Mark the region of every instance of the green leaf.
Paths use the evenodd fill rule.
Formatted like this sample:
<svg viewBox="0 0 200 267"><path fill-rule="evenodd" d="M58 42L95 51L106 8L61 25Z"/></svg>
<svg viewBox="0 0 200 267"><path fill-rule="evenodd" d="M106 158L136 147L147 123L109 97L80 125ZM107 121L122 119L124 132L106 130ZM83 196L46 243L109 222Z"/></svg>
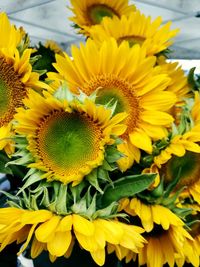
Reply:
<svg viewBox="0 0 200 267"><path fill-rule="evenodd" d="M151 185L154 180L156 176L156 174L141 174L139 175L134 175L126 176L114 182L113 181L113 186L111 185L106 186L104 193L100 200L103 207L110 205L113 202L119 201L122 198L127 197L131 197L140 192L146 189Z"/></svg>

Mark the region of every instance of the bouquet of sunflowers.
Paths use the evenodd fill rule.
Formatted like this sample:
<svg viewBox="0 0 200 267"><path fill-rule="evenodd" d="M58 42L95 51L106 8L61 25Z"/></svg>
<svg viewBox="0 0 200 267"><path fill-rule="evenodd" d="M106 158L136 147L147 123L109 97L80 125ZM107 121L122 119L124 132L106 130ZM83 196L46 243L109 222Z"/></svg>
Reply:
<svg viewBox="0 0 200 267"><path fill-rule="evenodd" d="M57 266L59 259L64 259L62 266L71 267L105 266L114 267L137 266L157 267L166 266L184 266L188 263L195 267L199 267L200 245L200 100L199 88L193 69L187 77L177 63L168 63L167 58L172 40L179 30L170 30L170 23L163 25L160 17L153 21L144 15L126 0L71 0L72 20L79 34L84 34L87 40L79 46L72 45L70 56L52 42L31 48L28 35L22 28L18 29L10 23L5 13L0 13L0 155L1 159L0 172L7 175L11 181L17 180L18 184L12 190L1 192L0 225L0 251L12 243L20 244L18 255L28 250L31 258L39 258L46 252L53 265L47 265L48 258L38 266Z"/></svg>

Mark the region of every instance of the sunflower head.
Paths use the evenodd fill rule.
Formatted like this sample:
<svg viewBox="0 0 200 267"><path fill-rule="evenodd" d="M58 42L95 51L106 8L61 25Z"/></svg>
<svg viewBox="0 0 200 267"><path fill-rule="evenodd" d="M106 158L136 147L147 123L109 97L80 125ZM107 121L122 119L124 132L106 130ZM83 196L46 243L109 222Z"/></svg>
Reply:
<svg viewBox="0 0 200 267"><path fill-rule="evenodd" d="M27 93L30 87L37 89L46 86L39 81L39 74L32 71L32 65L30 64L30 60L32 49L26 48L28 44L28 38L21 29L17 29L14 25L11 25L5 13L0 13L0 34L1 38L0 43L0 110L0 149L4 149L9 154L13 152L13 142L9 140L13 134L11 125L17 108L23 105L23 100L27 95Z"/></svg>
<svg viewBox="0 0 200 267"><path fill-rule="evenodd" d="M109 18L116 17L114 16L120 17L123 15L127 15L136 10L134 5L128 5L128 0L116 0L112 1L98 0L87 0L81 1L75 0L71 0L72 9L71 7L71 9L75 16L70 18L75 24L78 27L82 29L86 26L90 27L97 24L100 24L103 18L106 17L111 17ZM83 30L80 32L87 34L87 30Z"/></svg>
<svg viewBox="0 0 200 267"><path fill-rule="evenodd" d="M160 69L155 66L156 57L153 56L147 57L145 48L138 45L130 48L127 42L123 42L118 46L117 41L112 38L99 45L89 38L85 45L81 44L80 49L74 46L72 48L72 54L73 60L67 55L64 57L57 55L54 66L59 73L48 73L49 79L55 79L58 81L67 80L70 90L78 94L78 87L86 94L90 95L97 90L97 103L105 105L109 103L116 104L115 113L125 111L129 115L126 120L127 129L122 137L128 144L120 147L120 151L126 155L128 162L124 158L120 165L123 171L132 165L134 159L140 161L140 149L144 150L150 153L152 152L152 140L157 140L167 135L166 127L172 123L173 119L166 111L170 109L176 101L176 97L174 93L165 90L170 82L168 75L160 73Z"/></svg>
<svg viewBox="0 0 200 267"><path fill-rule="evenodd" d="M32 91L29 96L25 101L26 109L23 108L19 109L15 117L18 122L16 129L17 133L21 134L26 136L28 142L27 153L31 154L32 160L26 163L29 167L42 171L42 177L52 180L59 180L65 184L73 181L74 185L80 182L84 176L89 174L92 170L103 164L107 146L115 143L115 137L120 135L125 131L126 126L119 123L126 118L125 112L112 117L112 110L96 104L87 97L83 98L81 102L77 97L73 98L69 101L66 99L59 99L47 93L44 97Z"/></svg>
<svg viewBox="0 0 200 267"><path fill-rule="evenodd" d="M155 21L151 21L151 18L146 16L139 11L135 11L128 16L123 15L122 17L105 18L100 25L96 25L92 27L84 27L89 33L90 37L98 43L102 43L103 41L112 37L116 39L119 44L124 41L127 41L131 47L135 44L139 44L145 47L148 55L154 55L159 53L166 49L173 43L169 40L177 34L178 30L170 30L170 23L163 26L161 26L162 19L159 16Z"/></svg>

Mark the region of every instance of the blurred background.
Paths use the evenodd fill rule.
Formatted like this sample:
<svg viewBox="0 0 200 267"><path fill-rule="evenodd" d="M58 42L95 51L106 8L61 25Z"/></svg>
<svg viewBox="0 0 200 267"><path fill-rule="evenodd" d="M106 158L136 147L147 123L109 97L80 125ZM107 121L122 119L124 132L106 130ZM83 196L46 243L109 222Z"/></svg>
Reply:
<svg viewBox="0 0 200 267"><path fill-rule="evenodd" d="M29 34L33 44L37 44L39 41L44 42L47 40L54 40L59 44L68 52L72 43L78 43L85 40L81 35L77 35L72 26L72 24L68 19L72 14L69 8L71 0L0 0L0 11L6 11L11 21L18 26L23 26ZM160 15L163 19L163 22L172 21L172 28L180 28L180 33L175 39L175 43L172 47L173 53L170 55L171 59L178 59L182 65L184 70L188 70L192 67L196 66L196 73L200 73L200 0L131 0L128 2L134 4L146 15L150 15L153 19Z"/></svg>

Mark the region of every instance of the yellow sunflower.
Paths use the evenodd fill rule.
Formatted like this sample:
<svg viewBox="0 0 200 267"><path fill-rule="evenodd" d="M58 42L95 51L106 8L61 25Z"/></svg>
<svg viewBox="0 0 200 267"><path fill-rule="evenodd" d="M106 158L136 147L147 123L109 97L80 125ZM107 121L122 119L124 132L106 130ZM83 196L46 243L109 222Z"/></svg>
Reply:
<svg viewBox="0 0 200 267"><path fill-rule="evenodd" d="M105 41L100 47L93 40L88 40L85 45L81 44L80 49L74 46L72 48L72 59L65 53L65 58L57 55L57 61L54 65L58 73L48 74L49 79L61 80L65 80L69 83L70 90L78 94L79 87L85 94L90 95L97 90L97 98L96 102L100 104L116 104L115 113L126 111L129 115L126 120L127 129L122 138L131 146L119 145L120 149L127 157L122 159L124 161L119 163L122 170L124 170L133 163L132 154L137 161L140 159L140 148L151 153L152 149L152 139L159 139L167 135L166 127L172 123L173 119L166 111L170 109L176 101L176 97L174 93L165 91L171 79L166 75L159 73L159 68L154 67L156 58L154 57L146 57L145 49L136 44L133 48L129 47L128 43L123 42L119 47L114 39L110 39L109 41ZM127 158L129 164L125 163Z"/></svg>
<svg viewBox="0 0 200 267"><path fill-rule="evenodd" d="M100 25L96 25L90 28L86 26L85 30L89 33L90 37L94 40L99 44L108 39L112 37L116 39L119 44L123 41L127 41L131 47L135 44L139 44L144 47L145 47L147 51L147 55L154 55L168 48L172 43L171 39L177 34L178 30L170 30L170 22L162 26L161 27L162 20L160 16L152 22L151 17L147 17L139 11L136 11L127 16L108 18L104 18Z"/></svg>
<svg viewBox="0 0 200 267"><path fill-rule="evenodd" d="M111 17L111 18L116 16L120 18L123 15L127 15L134 11L136 9L134 5L128 5L128 0L81 0L83 1L75 0L70 0L72 7L73 8L70 8L74 14L74 17L69 18L81 29L85 26L93 26L93 25L101 23L102 19L105 17ZM84 30L80 32L86 33L88 32Z"/></svg>
<svg viewBox="0 0 200 267"><path fill-rule="evenodd" d="M128 249L133 252L137 253L138 249L142 248L145 241L141 234L144 230L139 227L124 224L115 220L107 220L99 218L92 221L90 221L77 214L72 214L64 216L59 216L47 210L40 210L32 211L10 207L0 209L0 240L1 246L0 250L3 250L7 245L17 241L17 243L24 243L18 254L22 253L25 250L32 239L33 241L31 245L31 254L32 258L37 257L44 249L48 250L51 259L54 260L58 257L63 256L69 256L73 247L74 239L76 239L81 247L90 253L94 261L101 266L105 264L105 248L107 244L119 245Z"/></svg>
<svg viewBox="0 0 200 267"><path fill-rule="evenodd" d="M65 184L73 181L73 186L81 181L83 177L102 164L105 156L105 147L114 143L113 136L119 136L126 130L126 126L119 123L124 120L127 115L123 112L112 117L112 110L100 105L98 106L91 100L86 97L83 103L75 99L71 101L63 100L59 100L50 94L44 91L44 97L34 91L30 91L29 98L24 100L26 108L19 108L15 118L17 122L16 128L16 132L26 136L28 141L28 145L26 149L31 153L32 161L27 163L28 167L43 171L43 175L40 177L50 180L59 180Z"/></svg>
<svg viewBox="0 0 200 267"><path fill-rule="evenodd" d="M199 133L200 129L200 125L197 125L194 127L189 131L182 135L179 134L174 136L170 141L169 145L164 149L161 151L159 155L154 157L154 161L156 165L160 168L161 168L161 164L162 165L169 161L173 155L177 156L178 157L182 157L185 155L186 151L190 151L196 153L200 153L200 147L198 143L200 142L200 135Z"/></svg>
<svg viewBox="0 0 200 267"><path fill-rule="evenodd" d="M0 13L0 79L0 101L1 105L0 110L0 149L4 149L8 154L12 153L14 148L10 139L13 134L11 128L11 124L13 117L16 112L16 108L22 106L22 100L27 94L28 88L36 88L45 87L45 85L39 81L39 74L32 72L32 68L29 62L32 49L25 49L21 54L18 49L22 43L23 33L20 29L16 29L14 25L11 25L5 13Z"/></svg>
<svg viewBox="0 0 200 267"><path fill-rule="evenodd" d="M158 156L154 157L154 161L158 167L161 167L161 165L166 163L172 156L173 155L180 157L184 156L187 150L196 153L200 153L200 144L199 146L200 138L200 133L199 135L200 129L200 95L197 91L195 94L194 102L189 113L190 118L189 118L192 122L190 128L181 134L178 133L173 136L168 145L165 149L161 150L160 154Z"/></svg>
<svg viewBox="0 0 200 267"><path fill-rule="evenodd" d="M191 250L187 252L184 248L184 244L189 244L189 242L193 242L193 239L187 231L183 228L184 224L182 220L176 216L173 212L166 208L160 205L154 205L146 204L142 203L139 199L135 198L131 200L124 199L124 203L121 204L127 213L133 216L133 221L136 215L138 216L146 232L143 235L147 241L143 248L140 249L138 256L139 266L147 264L147 267L161 267L167 263L173 267L175 264L177 258L186 260L188 256L195 267L198 260L198 257L194 257L194 251L191 246L189 246ZM136 257L133 252L124 249L123 254L127 262Z"/></svg>

